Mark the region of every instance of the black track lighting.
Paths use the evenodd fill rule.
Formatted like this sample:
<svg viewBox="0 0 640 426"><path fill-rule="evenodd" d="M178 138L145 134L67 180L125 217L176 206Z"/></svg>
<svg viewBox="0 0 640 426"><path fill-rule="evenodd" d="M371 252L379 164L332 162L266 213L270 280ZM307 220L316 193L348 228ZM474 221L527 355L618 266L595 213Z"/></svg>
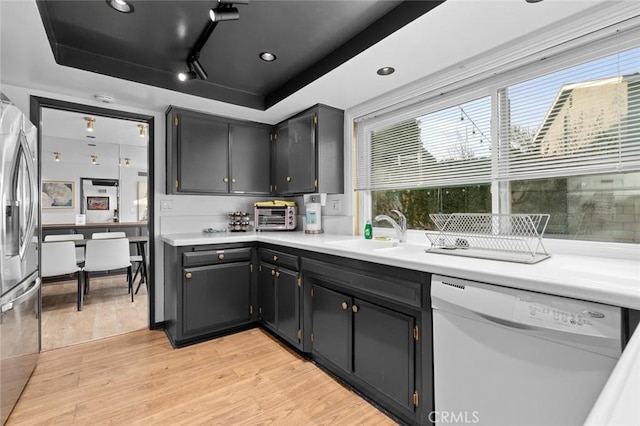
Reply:
<svg viewBox="0 0 640 426"><path fill-rule="evenodd" d="M205 80L209 77L199 61L200 53L218 23L222 21L239 20L239 12L237 8L233 7L233 4L248 4L249 0L218 0L218 7L209 10L210 20L200 35L193 48L187 61L189 71L179 73L178 77L180 81L185 81L197 78Z"/></svg>
<svg viewBox="0 0 640 426"><path fill-rule="evenodd" d="M222 8L210 9L209 16L212 22L217 22L235 20L239 20L239 12L237 8L233 7Z"/></svg>

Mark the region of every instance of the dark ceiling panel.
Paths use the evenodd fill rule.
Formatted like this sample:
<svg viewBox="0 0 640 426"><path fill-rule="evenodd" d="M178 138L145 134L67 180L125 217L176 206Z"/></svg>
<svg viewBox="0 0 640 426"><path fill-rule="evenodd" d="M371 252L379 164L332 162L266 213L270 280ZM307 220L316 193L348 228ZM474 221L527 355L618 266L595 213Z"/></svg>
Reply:
<svg viewBox="0 0 640 426"><path fill-rule="evenodd" d="M208 11L218 2L194 1L132 1L136 10L128 15L114 11L103 1L78 1L38 0L37 4L57 63L145 84L263 110L278 102L438 5L442 1L370 1L362 0L324 1L254 1L247 5L238 5L240 20L219 22L201 52L199 60L209 76L207 80L177 81L177 73L187 70L187 59L194 45L209 22ZM264 50L276 54L277 60L269 64L260 60L257 55Z"/></svg>

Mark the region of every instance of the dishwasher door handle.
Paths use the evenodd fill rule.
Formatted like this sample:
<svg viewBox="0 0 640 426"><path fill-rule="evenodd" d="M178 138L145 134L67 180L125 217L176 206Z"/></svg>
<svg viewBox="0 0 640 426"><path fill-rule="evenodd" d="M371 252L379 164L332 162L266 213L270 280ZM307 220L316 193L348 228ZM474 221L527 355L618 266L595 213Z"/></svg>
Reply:
<svg viewBox="0 0 640 426"><path fill-rule="evenodd" d="M477 312L473 312L478 316L486 320L506 327L513 328L520 330L533 331L543 331L548 330L542 327L538 327L533 325L521 323L516 321L513 321L502 318L498 318L493 316Z"/></svg>

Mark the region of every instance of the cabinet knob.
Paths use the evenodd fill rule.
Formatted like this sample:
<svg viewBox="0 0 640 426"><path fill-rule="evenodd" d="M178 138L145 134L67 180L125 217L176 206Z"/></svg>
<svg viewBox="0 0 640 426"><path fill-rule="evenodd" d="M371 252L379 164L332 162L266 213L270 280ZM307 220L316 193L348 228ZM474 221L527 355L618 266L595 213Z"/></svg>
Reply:
<svg viewBox="0 0 640 426"><path fill-rule="evenodd" d="M291 177L287 176L286 180L287 182L291 182Z"/></svg>
<svg viewBox="0 0 640 426"><path fill-rule="evenodd" d="M276 272L275 276L278 277L280 276L280 273L278 272Z"/></svg>
<svg viewBox="0 0 640 426"><path fill-rule="evenodd" d="M271 275L274 276L275 276L275 272L276 274L275 270L271 270Z"/></svg>
<svg viewBox="0 0 640 426"><path fill-rule="evenodd" d="M347 310L348 306L347 302L342 302L342 304L341 305L343 310Z"/></svg>
<svg viewBox="0 0 640 426"><path fill-rule="evenodd" d="M357 305L353 304L355 305L352 305L352 310L354 313L358 312L359 309Z"/></svg>
<svg viewBox="0 0 640 426"><path fill-rule="evenodd" d="M236 183L236 179L234 178L232 178L231 182L234 183Z"/></svg>
<svg viewBox="0 0 640 426"><path fill-rule="evenodd" d="M223 182L226 183L230 182L229 181L229 180L226 176L224 179L223 177Z"/></svg>
<svg viewBox="0 0 640 426"><path fill-rule="evenodd" d="M278 258L275 254L273 257L273 260L274 262L278 260Z"/></svg>
<svg viewBox="0 0 640 426"><path fill-rule="evenodd" d="M192 277L192 273L191 272L187 272L185 275L186 280L187 279L190 279Z"/></svg>
<svg viewBox="0 0 640 426"><path fill-rule="evenodd" d="M218 253L218 258L219 260L223 260L224 258L224 254L220 253L219 255Z"/></svg>

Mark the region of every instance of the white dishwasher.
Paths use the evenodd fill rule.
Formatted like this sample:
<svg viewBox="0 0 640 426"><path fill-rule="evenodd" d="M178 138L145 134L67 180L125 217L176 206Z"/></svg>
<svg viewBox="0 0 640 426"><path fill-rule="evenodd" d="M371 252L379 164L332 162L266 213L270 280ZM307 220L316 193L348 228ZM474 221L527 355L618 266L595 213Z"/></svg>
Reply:
<svg viewBox="0 0 640 426"><path fill-rule="evenodd" d="M622 352L621 325L621 309L612 306L434 275L432 279L431 292L433 315L434 394L435 409L429 419L438 425L471 424L496 426L535 425L582 425Z"/></svg>

